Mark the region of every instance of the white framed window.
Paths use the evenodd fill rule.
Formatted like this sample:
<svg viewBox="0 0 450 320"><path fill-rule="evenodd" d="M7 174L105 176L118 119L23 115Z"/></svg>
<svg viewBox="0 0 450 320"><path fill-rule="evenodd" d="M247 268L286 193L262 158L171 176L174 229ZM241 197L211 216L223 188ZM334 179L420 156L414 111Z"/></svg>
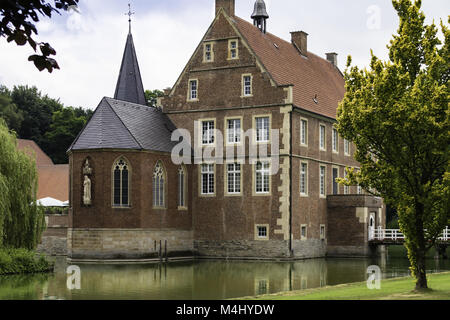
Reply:
<svg viewBox="0 0 450 320"><path fill-rule="evenodd" d="M161 162L159 161L158 161L154 169L153 174L153 207L156 208L164 208L165 206L165 171L163 166Z"/></svg>
<svg viewBox="0 0 450 320"><path fill-rule="evenodd" d="M186 170L184 167L180 167L178 171L178 207L181 208L186 208L187 206L186 202L187 186L187 175Z"/></svg>
<svg viewBox="0 0 450 320"><path fill-rule="evenodd" d="M326 196L326 166L322 166L321 164L320 168L319 177L319 188L321 198Z"/></svg>
<svg viewBox="0 0 450 320"><path fill-rule="evenodd" d="M231 145L233 144L237 144L241 143L242 135L242 121L241 117L236 119L226 119L227 137L227 144Z"/></svg>
<svg viewBox="0 0 450 320"><path fill-rule="evenodd" d="M198 80L196 79L190 79L189 81L188 100L191 101L197 101L198 99Z"/></svg>
<svg viewBox="0 0 450 320"><path fill-rule="evenodd" d="M226 164L227 172L227 193L230 194L240 194L241 192L241 164L239 163L228 163Z"/></svg>
<svg viewBox="0 0 450 320"><path fill-rule="evenodd" d="M359 184L357 187L357 194L360 194L358 195L363 194L363 191L361 186Z"/></svg>
<svg viewBox="0 0 450 320"><path fill-rule="evenodd" d="M242 75L242 97L250 97L253 95L252 86L252 75L250 74L246 74Z"/></svg>
<svg viewBox="0 0 450 320"><path fill-rule="evenodd" d="M332 143L332 151L335 153L339 153L339 135L337 129L333 128Z"/></svg>
<svg viewBox="0 0 450 320"><path fill-rule="evenodd" d="M114 163L112 172L113 188L113 207L130 207L130 173L131 169L129 163L123 158L121 158Z"/></svg>
<svg viewBox="0 0 450 320"><path fill-rule="evenodd" d="M238 41L237 39L233 39L228 41L228 59L231 60L238 59L239 57L239 48Z"/></svg>
<svg viewBox="0 0 450 320"><path fill-rule="evenodd" d="M324 224L321 224L320 227L320 239L322 240L326 239L326 228Z"/></svg>
<svg viewBox="0 0 450 320"><path fill-rule="evenodd" d="M204 57L203 62L207 63L208 62L213 62L214 60L214 55L213 48L214 46L212 42L209 42L204 44Z"/></svg>
<svg viewBox="0 0 450 320"><path fill-rule="evenodd" d="M305 119L301 119L300 122L300 141L301 145L306 146L308 145L308 121Z"/></svg>
<svg viewBox="0 0 450 320"><path fill-rule="evenodd" d="M202 145L213 145L215 142L215 135L214 137L215 129L215 121L213 120L202 120L201 123L201 127L202 133L201 138L202 136Z"/></svg>
<svg viewBox="0 0 450 320"><path fill-rule="evenodd" d="M350 142L346 139L344 139L344 154L347 156L351 155L350 154Z"/></svg>
<svg viewBox="0 0 450 320"><path fill-rule="evenodd" d="M256 142L269 142L270 140L270 117L266 116L262 117L255 117L256 137Z"/></svg>
<svg viewBox="0 0 450 320"><path fill-rule="evenodd" d="M265 194L270 193L270 163L267 161L258 161L255 165L255 190L256 194Z"/></svg>
<svg viewBox="0 0 450 320"><path fill-rule="evenodd" d="M306 240L307 238L307 226L306 224L302 224L301 227L301 240Z"/></svg>
<svg viewBox="0 0 450 320"><path fill-rule="evenodd" d="M308 164L304 162L301 162L300 167L300 194L303 196L307 196L308 194Z"/></svg>
<svg viewBox="0 0 450 320"><path fill-rule="evenodd" d="M255 225L255 240L268 240L269 238L269 225Z"/></svg>
<svg viewBox="0 0 450 320"><path fill-rule="evenodd" d="M326 150L326 126L324 125L320 125L319 128L319 144L320 150Z"/></svg>
<svg viewBox="0 0 450 320"><path fill-rule="evenodd" d="M201 167L201 194L204 195L214 195L215 193L215 165L213 164L202 164Z"/></svg>

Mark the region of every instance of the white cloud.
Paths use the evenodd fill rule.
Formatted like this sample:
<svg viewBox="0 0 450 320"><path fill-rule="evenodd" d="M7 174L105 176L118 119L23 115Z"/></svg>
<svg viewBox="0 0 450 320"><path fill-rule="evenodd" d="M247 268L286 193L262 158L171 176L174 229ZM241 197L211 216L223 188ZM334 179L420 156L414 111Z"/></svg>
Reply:
<svg viewBox="0 0 450 320"><path fill-rule="evenodd" d="M18 47L0 38L0 83L10 87L21 84L35 85L44 92L68 105L95 108L103 96L113 96L128 30L126 1L88 0L80 4L81 14L73 12L41 21L38 26L40 38L51 44L57 51L56 58L61 68L50 74L46 71L40 72L26 59L34 52L30 47ZM370 48L381 58L387 58L386 45L396 30L398 22L390 1L331 0L301 1L296 0L274 1L266 0L270 17L268 27L269 31L288 41L290 31L303 30L309 33L309 50L324 57L326 52L333 51L339 53L339 67L344 68L347 54L352 54L354 63L361 66L369 64ZM155 1L135 1L138 9L133 17L132 30L145 89L162 89L173 85L212 21L214 16L214 2L210 0L170 1L162 3ZM450 5L447 0L423 0L423 7L429 22L433 19L446 18ZM377 4L381 10L381 22L380 29L371 30L367 28L367 8ZM248 21L253 10L253 1L236 0L236 14Z"/></svg>

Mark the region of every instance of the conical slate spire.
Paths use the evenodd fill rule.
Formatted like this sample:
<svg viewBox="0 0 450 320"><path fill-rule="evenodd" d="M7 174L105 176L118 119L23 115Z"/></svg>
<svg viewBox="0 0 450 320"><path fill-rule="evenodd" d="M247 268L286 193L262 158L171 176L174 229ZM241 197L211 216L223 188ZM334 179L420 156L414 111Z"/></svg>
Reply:
<svg viewBox="0 0 450 320"><path fill-rule="evenodd" d="M146 105L146 101L141 77L137 58L130 27L129 35L128 34L125 48L120 71L114 97L115 99L143 105Z"/></svg>

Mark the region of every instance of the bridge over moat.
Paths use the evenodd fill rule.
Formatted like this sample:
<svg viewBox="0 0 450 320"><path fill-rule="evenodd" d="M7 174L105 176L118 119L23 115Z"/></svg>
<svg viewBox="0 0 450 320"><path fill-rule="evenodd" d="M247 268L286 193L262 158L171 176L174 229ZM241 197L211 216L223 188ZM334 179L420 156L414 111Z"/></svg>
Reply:
<svg viewBox="0 0 450 320"><path fill-rule="evenodd" d="M384 229L379 227L377 228L373 228L369 230L368 238L370 246L375 247L381 245L403 245L405 241L405 237L403 233L398 229ZM445 258L447 258L446 251L447 248L450 244L450 231L449 227L446 227L436 241L436 254Z"/></svg>

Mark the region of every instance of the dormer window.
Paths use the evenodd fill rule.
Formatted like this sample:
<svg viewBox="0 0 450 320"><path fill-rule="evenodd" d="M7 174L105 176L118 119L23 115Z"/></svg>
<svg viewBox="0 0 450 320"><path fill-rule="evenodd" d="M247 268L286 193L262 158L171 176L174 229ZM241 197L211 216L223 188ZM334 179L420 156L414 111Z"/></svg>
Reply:
<svg viewBox="0 0 450 320"><path fill-rule="evenodd" d="M213 43L211 42L209 42L204 44L204 56L203 61L204 63L213 62L214 60Z"/></svg>
<svg viewBox="0 0 450 320"><path fill-rule="evenodd" d="M239 57L239 55L238 40L236 39L232 40L229 40L228 51L228 59L231 60L238 59Z"/></svg>

